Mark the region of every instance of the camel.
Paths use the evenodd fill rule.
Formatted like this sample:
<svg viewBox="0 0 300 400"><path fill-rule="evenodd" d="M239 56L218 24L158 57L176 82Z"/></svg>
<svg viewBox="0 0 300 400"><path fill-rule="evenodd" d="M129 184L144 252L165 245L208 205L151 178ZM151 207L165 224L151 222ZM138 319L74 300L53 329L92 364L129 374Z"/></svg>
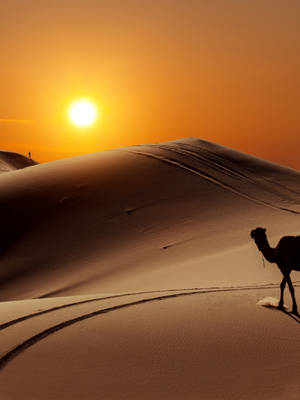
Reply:
<svg viewBox="0 0 300 400"><path fill-rule="evenodd" d="M281 293L278 308L284 312L283 302L284 304L284 290L287 282L288 284L293 303L292 313L299 316L297 306L293 285L290 276L291 270L300 271L300 236L286 236L282 237L275 248L270 247L266 234L266 229L259 227L253 230L252 230L250 235L252 239L254 239L256 245L259 251L261 251L266 260L272 263L276 263L283 275L282 281L280 285Z"/></svg>

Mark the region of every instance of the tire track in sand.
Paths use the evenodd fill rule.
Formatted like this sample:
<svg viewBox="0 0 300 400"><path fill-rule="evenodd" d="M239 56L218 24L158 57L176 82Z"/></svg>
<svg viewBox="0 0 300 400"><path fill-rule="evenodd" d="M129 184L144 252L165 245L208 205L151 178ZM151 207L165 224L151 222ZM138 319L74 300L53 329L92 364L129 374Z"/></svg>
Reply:
<svg viewBox="0 0 300 400"><path fill-rule="evenodd" d="M160 296L142 299L102 309L76 317L50 327L29 338L9 351L0 358L0 370L1 370L16 357L30 347L52 334L58 331L77 323L99 315L138 305L157 301L186 296L200 294L223 292L229 292L247 290L268 289L273 288L273 284L271 287L264 286L244 287L235 287L220 289L199 290L186 292L182 292ZM183 289L187 291L191 289Z"/></svg>
<svg viewBox="0 0 300 400"><path fill-rule="evenodd" d="M122 297L138 295L155 293L187 291L196 290L204 290L200 288L192 288L190 289L177 289L150 291L131 292L102 297L98 297L90 299L82 300L77 302L69 303L58 306L53 307L48 309L33 313L28 314L6 322L1 324L0 325L0 331L5 329L11 326L29 319L66 308L89 303L117 298L122 298Z"/></svg>
<svg viewBox="0 0 300 400"><path fill-rule="evenodd" d="M270 288L278 286L278 284L264 284L266 285L246 286L224 287L193 288L168 289L160 290L145 291L133 292L125 293L102 297L98 297L90 299L82 300L77 302L69 303L58 306L53 307L42 311L28 314L6 322L1 324L0 325L0 331L8 328L9 327L27 320L31 318L37 317L48 313L58 311L65 308L72 307L78 305L86 304L103 300L107 300L116 298L120 298L128 296L134 296L138 295L159 293L174 292L179 292L186 291L184 292L196 291L203 292L207 293L207 291L218 291L230 289L235 290L267 288L265 289ZM294 282L294 286L298 287L297 286L296 282Z"/></svg>

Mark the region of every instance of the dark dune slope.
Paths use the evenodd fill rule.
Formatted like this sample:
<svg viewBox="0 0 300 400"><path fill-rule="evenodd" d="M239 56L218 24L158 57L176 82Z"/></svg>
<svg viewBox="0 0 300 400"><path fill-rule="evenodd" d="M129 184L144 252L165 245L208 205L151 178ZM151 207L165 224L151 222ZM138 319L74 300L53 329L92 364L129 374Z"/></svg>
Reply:
<svg viewBox="0 0 300 400"><path fill-rule="evenodd" d="M202 287L279 281L277 271L268 268L260 274L261 262L249 238L249 232L253 227L263 225L269 228L271 237L300 230L300 174L296 171L199 139L183 139L173 142L136 146L57 161L5 174L0 177L1 250L0 261L0 295L2 299L13 299L52 295L123 291L183 287Z"/></svg>

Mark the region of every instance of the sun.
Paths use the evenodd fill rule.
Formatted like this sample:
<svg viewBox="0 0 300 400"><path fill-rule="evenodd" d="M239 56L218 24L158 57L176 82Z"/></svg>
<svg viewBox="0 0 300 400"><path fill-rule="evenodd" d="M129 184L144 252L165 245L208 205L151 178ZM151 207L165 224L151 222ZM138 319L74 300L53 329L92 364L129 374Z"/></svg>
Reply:
<svg viewBox="0 0 300 400"><path fill-rule="evenodd" d="M94 103L87 99L81 99L74 101L70 106L68 112L71 122L78 126L82 127L90 125L94 123L98 117L98 111L97 107Z"/></svg>

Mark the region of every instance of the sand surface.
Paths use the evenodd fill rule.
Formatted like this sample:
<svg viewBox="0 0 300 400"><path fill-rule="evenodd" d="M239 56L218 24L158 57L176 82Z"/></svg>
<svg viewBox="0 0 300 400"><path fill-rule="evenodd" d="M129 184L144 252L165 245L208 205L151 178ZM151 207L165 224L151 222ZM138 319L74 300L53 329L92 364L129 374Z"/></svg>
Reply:
<svg viewBox="0 0 300 400"><path fill-rule="evenodd" d="M298 399L300 395L300 354L299 317L256 304L267 297L278 299L281 274L276 265L262 262L261 255L250 238L250 230L258 226L266 227L270 243L275 246L281 236L300 234L300 173L200 139L184 139L179 141L119 149L8 171L0 175L1 250L0 263L0 399L167 399ZM292 272L292 278L298 299L300 282L299 272ZM290 295L286 289L285 297L288 310L291 305Z"/></svg>
<svg viewBox="0 0 300 400"><path fill-rule="evenodd" d="M14 171L12 170L22 169L30 166L37 165L38 163L30 158L18 153L0 150L0 173L5 172Z"/></svg>

